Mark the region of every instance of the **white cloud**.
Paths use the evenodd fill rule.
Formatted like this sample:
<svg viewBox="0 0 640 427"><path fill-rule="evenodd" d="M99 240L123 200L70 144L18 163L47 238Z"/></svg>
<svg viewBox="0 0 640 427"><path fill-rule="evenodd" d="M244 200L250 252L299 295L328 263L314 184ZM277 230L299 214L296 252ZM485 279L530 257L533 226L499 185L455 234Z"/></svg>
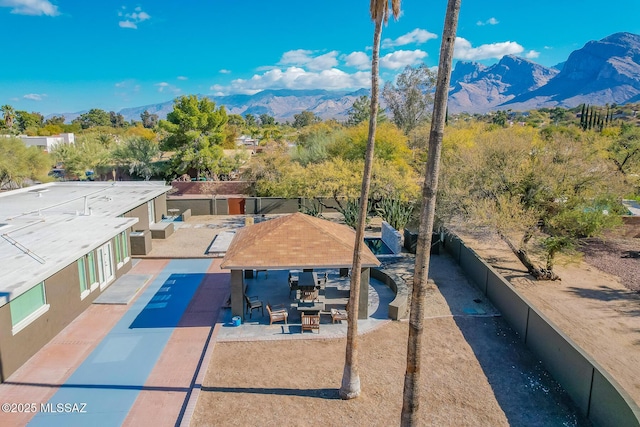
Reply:
<svg viewBox="0 0 640 427"><path fill-rule="evenodd" d="M518 43L509 41L482 45L474 48L469 41L461 37L457 37L455 42L454 57L456 59L471 60L480 60L493 58L500 59L504 56L510 54L521 54L525 49Z"/></svg>
<svg viewBox="0 0 640 427"><path fill-rule="evenodd" d="M423 58L427 57L427 53L423 51L419 50L407 51L409 50L400 50L390 53L380 58L380 68L397 69L402 68L408 65L415 65L421 62Z"/></svg>
<svg viewBox="0 0 640 427"><path fill-rule="evenodd" d="M119 25L121 28L125 28L136 29L138 28L136 24L132 22L127 20L128 21L119 21Z"/></svg>
<svg viewBox="0 0 640 427"><path fill-rule="evenodd" d="M540 56L540 52L534 50L530 50L530 51L526 53L525 57L529 59L534 59L539 57Z"/></svg>
<svg viewBox="0 0 640 427"><path fill-rule="evenodd" d="M224 74L230 74L231 72L230 70L226 69L223 69L219 70L219 73Z"/></svg>
<svg viewBox="0 0 640 427"><path fill-rule="evenodd" d="M121 10L118 12L118 16L126 18L118 23L121 28L137 29L139 24L152 18L148 13L144 12L141 7L136 7L132 13L126 13L126 6L122 6Z"/></svg>
<svg viewBox="0 0 640 427"><path fill-rule="evenodd" d="M8 7L12 8L11 13L15 14L41 16L41 15L52 16L57 16L61 14L58 10L58 6L54 5L49 0L0 0L0 7Z"/></svg>
<svg viewBox="0 0 640 427"><path fill-rule="evenodd" d="M365 70L371 68L371 60L368 55L364 52L353 52L347 55L343 55L341 58L347 66L354 67L360 70Z"/></svg>
<svg viewBox="0 0 640 427"><path fill-rule="evenodd" d="M162 93L166 91L169 92L176 94L181 92L181 89L177 87L166 82L161 82L154 85L158 88L157 91Z"/></svg>
<svg viewBox="0 0 640 427"><path fill-rule="evenodd" d="M189 80L188 79L188 77L184 76L178 76L177 79L183 81Z"/></svg>
<svg viewBox="0 0 640 427"><path fill-rule="evenodd" d="M409 44L421 44L431 39L437 39L438 36L423 29L414 29L414 30L394 40L390 39L385 39L382 43L382 47L385 48L403 46Z"/></svg>
<svg viewBox="0 0 640 427"><path fill-rule="evenodd" d="M492 17L485 21L479 21L475 24L479 26L492 25L496 25L500 22L494 17Z"/></svg>
<svg viewBox="0 0 640 427"><path fill-rule="evenodd" d="M328 70L338 65L337 57L339 52L333 51L317 56L313 56L314 52L309 50L298 49L296 50L285 52L278 64L281 65L289 65L308 68L310 70L317 71Z"/></svg>
<svg viewBox="0 0 640 427"><path fill-rule="evenodd" d="M240 93L253 94L266 89L326 89L331 90L364 88L370 86L370 73L362 71L350 74L336 68L319 71L308 71L299 67L292 66L285 69L273 69L261 74L257 74L249 79L234 79L229 86L214 85L209 88L219 94Z"/></svg>
<svg viewBox="0 0 640 427"><path fill-rule="evenodd" d="M26 94L22 97L25 99L36 101L40 101L45 97L48 95L44 94Z"/></svg>

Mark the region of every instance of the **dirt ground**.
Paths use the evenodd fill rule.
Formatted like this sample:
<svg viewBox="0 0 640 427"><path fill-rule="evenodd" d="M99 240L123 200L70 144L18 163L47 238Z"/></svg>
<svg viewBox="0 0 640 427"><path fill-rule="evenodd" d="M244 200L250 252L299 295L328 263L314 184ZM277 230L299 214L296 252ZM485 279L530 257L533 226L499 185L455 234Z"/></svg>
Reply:
<svg viewBox="0 0 640 427"><path fill-rule="evenodd" d="M610 235L603 239L589 241L581 248L585 253L584 261L574 259L565 264L554 268L562 280L553 282L533 280L504 243L498 237L488 234L472 233L456 230L462 239L500 272L540 310L554 322L613 376L636 402L640 404L640 294L632 289L640 288L640 258L628 255L636 253L640 246L640 239L626 238Z"/></svg>
<svg viewBox="0 0 640 427"><path fill-rule="evenodd" d="M363 392L359 398L349 401L339 400L338 393L344 362L345 340L327 340L217 343L192 421L191 426L235 425L242 426L258 423L265 426L294 425L359 426L380 426L397 425L400 419L408 326L407 322L393 322L359 338L360 374ZM419 410L420 425L441 426L497 426L516 425L539 426L559 425L570 426L589 424L576 415L564 394L555 390L558 386L528 353L521 351L521 344L500 318L463 318L441 317L428 320L426 324L421 394L423 403ZM498 351L487 344L489 335L501 335L507 345ZM516 369L515 363L527 369Z"/></svg>

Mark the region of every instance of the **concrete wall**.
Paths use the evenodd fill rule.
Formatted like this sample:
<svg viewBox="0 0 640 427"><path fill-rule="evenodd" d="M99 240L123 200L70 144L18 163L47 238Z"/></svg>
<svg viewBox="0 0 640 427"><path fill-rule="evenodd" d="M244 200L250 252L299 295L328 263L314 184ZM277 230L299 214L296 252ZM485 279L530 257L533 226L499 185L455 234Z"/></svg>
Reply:
<svg viewBox="0 0 640 427"><path fill-rule="evenodd" d="M0 307L0 378L2 382L59 333L89 306L101 292L99 286L82 300L81 298L80 285L77 265L75 261L44 281L46 301L50 309L13 336L10 303ZM130 270L131 266L130 260L118 269L114 258L113 263L115 271L115 280ZM111 239L112 247L115 247L115 240Z"/></svg>
<svg viewBox="0 0 640 427"><path fill-rule="evenodd" d="M389 303L388 310L389 319L396 320L407 318L409 310L409 299L408 288L404 280L400 277L396 275L388 273L376 268L371 268L370 273L371 277L382 282L392 290L393 290L396 295L393 301Z"/></svg>
<svg viewBox="0 0 640 427"><path fill-rule="evenodd" d="M132 210L124 214L125 217L132 218L137 218L139 219L138 223L134 224L133 227L134 230L148 230L149 228L148 211L147 204L145 203L139 206Z"/></svg>
<svg viewBox="0 0 640 427"><path fill-rule="evenodd" d="M389 247L394 254L400 253L402 248L402 237L401 233L386 222L382 220L381 229L381 238L384 243Z"/></svg>
<svg viewBox="0 0 640 427"><path fill-rule="evenodd" d="M505 279L453 234L447 234L444 244L445 249L457 260L464 271L495 306L524 342L543 363L545 367L570 395L580 410L595 426L640 426L640 408L608 373L555 325L541 313Z"/></svg>
<svg viewBox="0 0 640 427"><path fill-rule="evenodd" d="M184 195L188 194L195 195L204 195L208 196L215 195L231 195L248 194L252 183L247 181L173 181L171 185L175 190L174 195Z"/></svg>
<svg viewBox="0 0 640 427"><path fill-rule="evenodd" d="M187 209L191 209L193 215L229 215L227 198L207 195L183 197L177 196L169 196L166 201L166 208L171 209L179 209L183 211ZM294 213L300 211L304 206L311 207L314 199L296 198L290 199L280 198L258 197L245 197L245 214L250 215ZM329 198L321 198L320 200L327 206L322 208L324 213L337 212L335 199Z"/></svg>
<svg viewBox="0 0 640 427"><path fill-rule="evenodd" d="M155 222L160 222L163 217L167 215L167 206L166 193L157 197L153 200L154 204L155 218Z"/></svg>

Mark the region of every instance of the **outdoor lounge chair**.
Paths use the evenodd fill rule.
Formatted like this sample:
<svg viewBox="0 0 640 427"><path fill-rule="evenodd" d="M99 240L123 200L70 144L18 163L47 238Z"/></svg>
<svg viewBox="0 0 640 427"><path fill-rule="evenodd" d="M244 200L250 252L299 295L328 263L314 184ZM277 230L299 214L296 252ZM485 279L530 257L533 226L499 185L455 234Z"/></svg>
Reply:
<svg viewBox="0 0 640 427"><path fill-rule="evenodd" d="M301 315L301 319L302 333L306 330L314 331L312 330L317 329L319 334L320 322L320 314L305 314L304 311Z"/></svg>
<svg viewBox="0 0 640 427"><path fill-rule="evenodd" d="M264 310L262 301L258 300L256 296L247 296L245 293L246 308L246 312L250 312L250 318L252 318L252 313L254 309L260 309L262 312L263 317L264 315Z"/></svg>
<svg viewBox="0 0 640 427"><path fill-rule="evenodd" d="M282 305L275 306L275 307L268 303L267 305L267 309L270 319L270 325L278 321L284 321L287 325L288 312L286 308Z"/></svg>

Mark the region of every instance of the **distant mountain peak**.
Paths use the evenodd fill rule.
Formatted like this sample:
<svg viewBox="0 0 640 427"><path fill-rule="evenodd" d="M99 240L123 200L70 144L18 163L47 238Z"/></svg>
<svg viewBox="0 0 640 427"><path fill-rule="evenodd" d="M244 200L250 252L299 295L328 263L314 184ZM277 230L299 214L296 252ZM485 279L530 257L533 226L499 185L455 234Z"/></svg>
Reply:
<svg viewBox="0 0 640 427"><path fill-rule="evenodd" d="M449 98L449 111L453 113L459 112L482 113L499 109L526 110L553 106L573 107L585 103L600 105L615 103L619 104L640 99L640 35L624 32L619 32L598 40L588 42L581 48L571 53L566 61L552 67L545 67L530 60L513 55L505 55L495 64L487 66L477 62L458 61L452 71ZM322 89L299 90L289 89L267 89L253 95L240 94L224 96L206 96L219 105L224 105L230 114L268 114L280 121L293 120L293 116L305 110L311 111L324 119L346 120L349 110L357 98L370 93L368 88L352 91L333 91ZM119 112L128 120L139 120L142 112L146 110L163 118L173 109L173 100L163 103L123 109ZM64 116L69 120L81 113L68 113Z"/></svg>

